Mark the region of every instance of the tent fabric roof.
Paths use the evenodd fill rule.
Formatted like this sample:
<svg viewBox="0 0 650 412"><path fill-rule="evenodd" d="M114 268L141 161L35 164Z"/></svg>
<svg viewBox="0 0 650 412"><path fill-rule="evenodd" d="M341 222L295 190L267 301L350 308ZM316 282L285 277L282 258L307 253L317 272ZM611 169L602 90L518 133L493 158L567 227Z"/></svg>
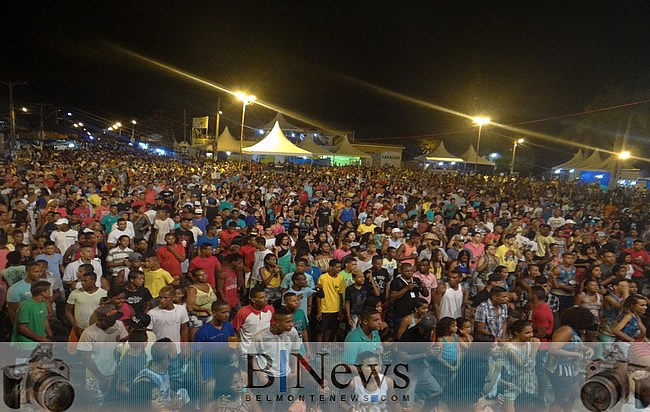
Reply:
<svg viewBox="0 0 650 412"><path fill-rule="evenodd" d="M477 153L471 144L464 153L460 155L464 162L471 164L494 166L496 166L495 162L486 159L477 155Z"/></svg>
<svg viewBox="0 0 650 412"><path fill-rule="evenodd" d="M225 128L217 140L217 151L224 152L234 152L239 153L240 149L240 141L234 138L229 131L228 127Z"/></svg>
<svg viewBox="0 0 650 412"><path fill-rule="evenodd" d="M552 169L565 168L573 168L581 163L585 161L585 157L582 148L580 148L569 161L566 162L556 166Z"/></svg>
<svg viewBox="0 0 650 412"><path fill-rule="evenodd" d="M333 153L321 146L314 142L311 136L308 134L301 143L298 144L298 148L299 147L312 153L316 155L333 155Z"/></svg>
<svg viewBox="0 0 650 412"><path fill-rule="evenodd" d="M336 156L340 156L361 157L368 158L372 156L358 149L351 145L348 139L347 135L343 135L338 145L334 146L334 153Z"/></svg>
<svg viewBox="0 0 650 412"><path fill-rule="evenodd" d="M244 148L242 152L249 154L281 155L290 156L303 156L312 155L312 153L295 145L286 138L280 127L279 122L276 121L271 131L259 142L252 146Z"/></svg>
<svg viewBox="0 0 650 412"><path fill-rule="evenodd" d="M426 153L417 158L424 159L430 161L447 161L462 162L465 160L448 152L444 145L444 142L440 142L440 144L432 151Z"/></svg>
<svg viewBox="0 0 650 412"><path fill-rule="evenodd" d="M611 170L615 167L618 162L620 169L629 169L633 166L630 165L628 160L623 160L618 158L618 155L612 154L608 158L604 159L602 163L599 165L598 169L603 170Z"/></svg>
<svg viewBox="0 0 650 412"><path fill-rule="evenodd" d="M278 112L274 118L263 126L262 125L261 129L268 130L272 129L275 124L278 123L283 131L284 130L297 131L301 131L306 130L305 128L296 126L285 119L285 118L282 114Z"/></svg>
<svg viewBox="0 0 650 412"><path fill-rule="evenodd" d="M600 151L593 151L590 156L580 163L574 166L574 168L585 170L601 170L600 165L604 162L600 155Z"/></svg>

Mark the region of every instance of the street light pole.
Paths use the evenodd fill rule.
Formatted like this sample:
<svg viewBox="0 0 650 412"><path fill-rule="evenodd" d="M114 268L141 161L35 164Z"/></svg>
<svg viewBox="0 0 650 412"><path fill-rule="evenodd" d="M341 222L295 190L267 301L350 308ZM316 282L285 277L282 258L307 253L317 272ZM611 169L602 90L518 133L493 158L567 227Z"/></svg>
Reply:
<svg viewBox="0 0 650 412"><path fill-rule="evenodd" d="M8 151L10 157L12 157L12 150L16 145L15 119L15 110L13 100L13 87L17 85L27 85L27 82L18 82L4 81L3 84L9 88L9 99L10 121L10 139Z"/></svg>
<svg viewBox="0 0 650 412"><path fill-rule="evenodd" d="M135 126L137 123L136 119L131 121L132 126L131 135L131 143L135 143L134 130Z"/></svg>
<svg viewBox="0 0 650 412"><path fill-rule="evenodd" d="M213 160L215 160L216 162L217 156L217 146L218 142L217 141L219 136L220 122L221 111L220 108L220 95L218 98L217 112L216 115L215 134L215 138L213 144Z"/></svg>
<svg viewBox="0 0 650 412"><path fill-rule="evenodd" d="M241 169L242 160L243 154L243 135L244 131L245 111L247 103L245 99L242 102L242 112L240 130L240 135L239 156L239 169Z"/></svg>
<svg viewBox="0 0 650 412"><path fill-rule="evenodd" d="M519 139L516 139L513 143L513 148L511 161L510 168L510 175L512 175L514 170L514 166L516 151L518 144L522 144L524 141L523 137Z"/></svg>
<svg viewBox="0 0 650 412"><path fill-rule="evenodd" d="M477 170L478 160L480 148L480 141L481 137L482 127L490 123L490 118L486 117L478 116L472 119L474 123L474 124L478 125L477 145L476 149L475 162L474 171L476 174Z"/></svg>
<svg viewBox="0 0 650 412"><path fill-rule="evenodd" d="M246 106L253 103L256 99L256 97L252 95L247 95L241 92L235 93L236 97L242 101L242 112L240 130L240 136L239 159L239 167L241 170L241 166L243 154L243 139L245 116Z"/></svg>

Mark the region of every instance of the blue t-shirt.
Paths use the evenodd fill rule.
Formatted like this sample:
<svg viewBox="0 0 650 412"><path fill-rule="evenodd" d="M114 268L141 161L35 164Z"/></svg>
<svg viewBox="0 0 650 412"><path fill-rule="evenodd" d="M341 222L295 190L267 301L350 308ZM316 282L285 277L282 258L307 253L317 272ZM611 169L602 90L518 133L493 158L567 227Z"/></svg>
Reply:
<svg viewBox="0 0 650 412"><path fill-rule="evenodd" d="M208 224L209 223L207 218L203 217L199 218L201 219L193 219L193 225L198 228L204 233L206 232L206 228Z"/></svg>
<svg viewBox="0 0 650 412"><path fill-rule="evenodd" d="M198 245L199 247L204 244L208 244L212 245L213 248L217 248L219 241L217 236L210 238L204 235L202 235L198 237L197 247Z"/></svg>
<svg viewBox="0 0 650 412"><path fill-rule="evenodd" d="M41 254L37 255L35 259L36 261L40 260L44 260L48 262L48 271L54 275L60 278L61 276L60 270L60 266L63 262L62 254L56 253L50 256L46 254Z"/></svg>
<svg viewBox="0 0 650 412"><path fill-rule="evenodd" d="M225 322L220 330L215 327L210 323L206 323L195 334L193 348L201 352L201 364L203 377L213 377L219 369L219 367L230 363L232 355L236 350L229 347L227 343L229 337L236 336L233 326L230 322Z"/></svg>

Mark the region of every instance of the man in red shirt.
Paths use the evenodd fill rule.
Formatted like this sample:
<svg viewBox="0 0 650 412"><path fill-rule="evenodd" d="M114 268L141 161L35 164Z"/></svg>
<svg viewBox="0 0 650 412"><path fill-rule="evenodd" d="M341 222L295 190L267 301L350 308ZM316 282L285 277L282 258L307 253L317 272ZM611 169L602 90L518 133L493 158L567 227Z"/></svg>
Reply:
<svg viewBox="0 0 650 412"><path fill-rule="evenodd" d="M216 287L216 276L217 270L221 269L221 264L218 259L212 253L213 249L211 244L202 244L199 249L199 255L190 261L189 270L191 272L195 269L200 268L204 270L207 275L206 281L213 289L218 290Z"/></svg>
<svg viewBox="0 0 650 412"><path fill-rule="evenodd" d="M228 227L226 230L222 230L219 236L219 244L222 250L230 249L230 244L234 238L241 235L236 229L238 224L234 220L228 223Z"/></svg>
<svg viewBox="0 0 650 412"><path fill-rule="evenodd" d="M634 269L632 277L639 285L639 292L642 294L645 277L645 272L650 269L650 257L648 253L644 248L643 240L637 239L633 243L633 247L624 251L630 254L631 258L631 263Z"/></svg>
<svg viewBox="0 0 650 412"><path fill-rule="evenodd" d="M247 238L247 243L239 248L239 253L243 258L243 263L245 267L246 267L248 271L252 271L255 259L254 255L257 250L256 239L256 235L252 234Z"/></svg>
<svg viewBox="0 0 650 412"><path fill-rule="evenodd" d="M550 307L546 302L546 291L540 286L534 286L531 288L530 301L533 307L531 313L531 321L533 328L533 332L534 336L544 342L548 341L548 337L552 335L554 323L554 316Z"/></svg>
<svg viewBox="0 0 650 412"><path fill-rule="evenodd" d="M186 258L185 249L182 244L176 244L176 235L173 233L168 233L165 237L166 244L160 247L156 252L159 259L160 265L163 269L170 273L174 278L178 278L182 273L181 264Z"/></svg>
<svg viewBox="0 0 650 412"><path fill-rule="evenodd" d="M244 266L242 256L238 254L231 254L225 257L225 263L221 271L218 271L216 281L216 286L215 291L218 298L225 301L235 310L239 309L239 305L240 301L239 296L239 292L245 292L244 283L243 270Z"/></svg>

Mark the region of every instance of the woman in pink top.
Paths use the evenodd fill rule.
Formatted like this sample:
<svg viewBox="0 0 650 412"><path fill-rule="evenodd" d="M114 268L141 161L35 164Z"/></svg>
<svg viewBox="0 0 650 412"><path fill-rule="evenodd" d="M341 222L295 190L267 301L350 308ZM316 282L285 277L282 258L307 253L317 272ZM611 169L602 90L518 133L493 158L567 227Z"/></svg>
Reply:
<svg viewBox="0 0 650 412"><path fill-rule="evenodd" d="M275 223L271 226L272 233L277 236L278 234L286 232L285 231L285 229L282 223L283 223L283 218L282 216L278 216Z"/></svg>

